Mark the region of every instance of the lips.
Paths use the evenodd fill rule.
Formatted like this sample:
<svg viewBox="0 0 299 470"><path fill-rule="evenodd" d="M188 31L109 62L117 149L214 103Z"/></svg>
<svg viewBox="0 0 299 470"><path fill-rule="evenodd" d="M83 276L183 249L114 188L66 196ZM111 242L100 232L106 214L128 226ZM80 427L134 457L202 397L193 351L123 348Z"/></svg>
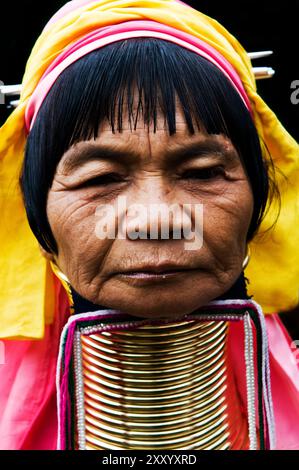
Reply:
<svg viewBox="0 0 299 470"><path fill-rule="evenodd" d="M181 277L190 273L196 269L174 264L161 264L159 265L146 265L135 267L114 274L121 279L126 282L130 282L137 285L146 285L152 283L156 283L169 281L176 280Z"/></svg>
<svg viewBox="0 0 299 470"><path fill-rule="evenodd" d="M162 264L156 265L144 265L136 267L129 267L131 268L118 273L126 275L124 274L140 273L144 273L160 275L168 274L181 271L189 271L193 269L195 269L186 266L174 264L166 263Z"/></svg>

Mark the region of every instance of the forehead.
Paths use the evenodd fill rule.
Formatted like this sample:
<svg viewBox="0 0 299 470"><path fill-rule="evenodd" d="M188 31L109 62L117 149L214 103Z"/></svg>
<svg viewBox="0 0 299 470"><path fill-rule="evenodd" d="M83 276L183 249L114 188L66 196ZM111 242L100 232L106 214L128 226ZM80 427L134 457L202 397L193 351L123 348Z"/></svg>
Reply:
<svg viewBox="0 0 299 470"><path fill-rule="evenodd" d="M98 140L102 142L121 143L128 145L141 145L150 142L152 146L158 147L178 143L182 143L191 140L191 141L208 135L203 127L201 130L194 126L195 134L189 132L182 106L177 96L175 102L175 122L176 132L170 136L168 126L165 114L159 105L157 105L157 110L156 127L153 120L148 124L144 122L144 118L142 108L138 107L137 99L135 97L132 107L132 114L129 116L128 107L128 102L124 100L121 112L121 118L122 124L120 133L117 129L113 134L110 122L106 119L99 126ZM115 122L118 123L118 114L117 112Z"/></svg>

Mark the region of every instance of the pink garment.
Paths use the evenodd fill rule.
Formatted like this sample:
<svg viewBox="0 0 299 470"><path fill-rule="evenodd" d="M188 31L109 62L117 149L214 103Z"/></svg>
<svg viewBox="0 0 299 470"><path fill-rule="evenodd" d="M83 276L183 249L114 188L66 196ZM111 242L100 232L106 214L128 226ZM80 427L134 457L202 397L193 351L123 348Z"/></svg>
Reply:
<svg viewBox="0 0 299 470"><path fill-rule="evenodd" d="M53 325L47 327L45 338L40 341L5 341L5 364L0 366L1 375L0 392L0 445L3 450L55 450L57 443L57 412L55 380L59 338L63 325L67 322L68 310L68 302L64 291L57 283L57 305L64 307L59 309L63 313ZM273 399L277 439L277 449L284 450L290 449L299 451L299 369L292 343L289 336L277 315L268 315L266 319L270 348L270 357ZM231 322L229 337L231 352L233 356L232 362L236 382L245 411L246 409L246 384L244 362L243 352L244 338L243 325L239 322Z"/></svg>
<svg viewBox="0 0 299 470"><path fill-rule="evenodd" d="M277 314L265 315L269 344L272 393L276 430L276 450L299 450L299 356L296 352L296 348L292 344L292 340ZM234 365L234 372L239 391L244 405L244 410L247 405L246 394L246 380L244 363L243 358L240 354L244 347L243 326L237 322L230 323L230 341L231 355Z"/></svg>
<svg viewBox="0 0 299 470"><path fill-rule="evenodd" d="M99 28L84 36L68 47L53 61L40 80L27 104L25 115L26 128L28 133L32 128L39 110L43 102L56 80L66 68L89 53L114 42L130 38L147 37L153 37L170 41L194 52L210 61L226 76L240 96L248 110L251 112L250 103L242 82L239 76L232 65L215 49L207 43L192 35L167 25L150 20L133 20L122 23L111 25Z"/></svg>
<svg viewBox="0 0 299 470"><path fill-rule="evenodd" d="M1 341L3 356L0 365L1 380L0 385L0 450L55 450L57 441L56 387L55 382L57 357L61 331L69 315L69 304L64 289L58 280L56 280L56 305L60 305L60 309L56 309L55 316L56 320L52 325L46 326L44 340Z"/></svg>

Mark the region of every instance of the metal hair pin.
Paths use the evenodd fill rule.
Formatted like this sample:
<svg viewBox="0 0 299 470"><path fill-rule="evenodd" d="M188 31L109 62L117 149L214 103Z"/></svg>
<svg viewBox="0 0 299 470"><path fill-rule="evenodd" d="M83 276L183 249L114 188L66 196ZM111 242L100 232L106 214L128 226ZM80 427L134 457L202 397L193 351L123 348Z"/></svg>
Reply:
<svg viewBox="0 0 299 470"><path fill-rule="evenodd" d="M20 95L22 86L23 85L19 84L17 85L0 85L0 90L3 95L7 96L16 95Z"/></svg>
<svg viewBox="0 0 299 470"><path fill-rule="evenodd" d="M274 69L270 67L253 67L253 72L255 76L256 80L263 79L272 78L275 73ZM267 57L273 54L273 51L269 50L265 51L254 52L248 53L249 58L252 60Z"/></svg>
<svg viewBox="0 0 299 470"><path fill-rule="evenodd" d="M248 57L249 56L251 60L267 57L273 54L273 51L269 50L267 51L261 51L248 53Z"/></svg>
<svg viewBox="0 0 299 470"><path fill-rule="evenodd" d="M0 95L3 95L6 102L6 98L8 98L6 103L5 103L7 108L15 108L19 105L19 100L17 99L10 99L10 97L12 98L16 98L20 96L22 87L21 83L16 85L0 85Z"/></svg>

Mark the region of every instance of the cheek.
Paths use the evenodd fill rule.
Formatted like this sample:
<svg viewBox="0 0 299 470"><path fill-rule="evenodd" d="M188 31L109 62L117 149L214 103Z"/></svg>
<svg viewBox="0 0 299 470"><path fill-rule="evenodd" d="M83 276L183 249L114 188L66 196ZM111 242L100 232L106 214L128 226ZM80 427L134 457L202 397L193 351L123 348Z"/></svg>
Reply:
<svg viewBox="0 0 299 470"><path fill-rule="evenodd" d="M110 247L112 241L108 239L102 239L96 236L96 226L97 222L96 211L98 204L81 200L76 195L62 192L56 192L51 190L48 197L47 210L48 219L54 236L58 246L58 263L62 271L69 275L75 283L80 279L84 278L86 282L91 282L94 276L98 273L101 263Z"/></svg>
<svg viewBox="0 0 299 470"><path fill-rule="evenodd" d="M227 269L232 266L242 265L246 244L247 235L253 212L253 198L249 183L245 180L228 187L221 196L217 196L215 199L204 204L204 243L210 255Z"/></svg>

